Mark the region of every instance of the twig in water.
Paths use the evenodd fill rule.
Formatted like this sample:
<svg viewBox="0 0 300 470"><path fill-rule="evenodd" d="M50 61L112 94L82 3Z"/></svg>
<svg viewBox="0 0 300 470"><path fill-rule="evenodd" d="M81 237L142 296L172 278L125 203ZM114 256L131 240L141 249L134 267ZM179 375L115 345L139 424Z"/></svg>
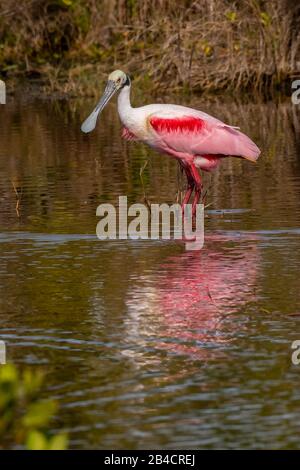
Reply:
<svg viewBox="0 0 300 470"><path fill-rule="evenodd" d="M145 187L143 179L143 173L145 169L148 164L148 160L146 160L144 164L140 169L140 178L143 190L143 198L146 205L149 211L150 212L151 212L151 208L150 203L146 194Z"/></svg>
<svg viewBox="0 0 300 470"><path fill-rule="evenodd" d="M232 312L227 313L227 314L222 312L219 307L215 301L212 296L208 284L206 287L208 296L210 300L217 310L220 316L219 320L217 320L214 327L216 328L219 327L219 326L223 320L224 320L228 317L232 316Z"/></svg>
<svg viewBox="0 0 300 470"><path fill-rule="evenodd" d="M12 180L12 184L16 197L16 204L15 209L18 217L20 217L20 207L22 192L22 188L21 190L21 194L19 194L19 192L13 181Z"/></svg>

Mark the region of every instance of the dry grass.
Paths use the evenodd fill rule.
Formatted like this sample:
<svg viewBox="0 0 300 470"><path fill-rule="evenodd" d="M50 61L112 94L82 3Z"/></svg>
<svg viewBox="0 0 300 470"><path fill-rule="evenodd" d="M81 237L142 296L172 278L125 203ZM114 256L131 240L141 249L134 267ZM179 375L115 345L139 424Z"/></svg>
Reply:
<svg viewBox="0 0 300 470"><path fill-rule="evenodd" d="M175 91L179 89L199 91L232 90L253 91L263 94L282 88L290 78L300 73L300 7L297 1L287 0L244 0L235 2L224 0L177 0L146 0L142 2L135 0L33 0L17 3L11 0L2 0L0 7L0 61L2 73L7 78L16 79L26 77L43 83L47 91L57 91L79 95L98 93L100 83L111 69L118 67L130 72L142 85L149 86L154 90L158 87Z"/></svg>

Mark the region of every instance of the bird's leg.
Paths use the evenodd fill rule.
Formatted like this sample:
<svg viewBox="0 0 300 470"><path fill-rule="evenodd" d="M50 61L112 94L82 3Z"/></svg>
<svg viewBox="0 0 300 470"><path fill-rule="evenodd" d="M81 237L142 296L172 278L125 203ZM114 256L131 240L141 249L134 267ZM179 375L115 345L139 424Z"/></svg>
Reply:
<svg viewBox="0 0 300 470"><path fill-rule="evenodd" d="M193 178L195 190L195 194L192 206L192 215L193 219L195 219L197 207L197 205L199 202L201 195L203 187L202 182L202 180L193 162L190 166L190 171Z"/></svg>
<svg viewBox="0 0 300 470"><path fill-rule="evenodd" d="M184 215L185 207L188 204L192 194L194 187L194 179L191 174L190 169L188 166L185 166L181 168L183 168L186 174L187 178L187 187L186 192L183 199L182 204L182 212Z"/></svg>

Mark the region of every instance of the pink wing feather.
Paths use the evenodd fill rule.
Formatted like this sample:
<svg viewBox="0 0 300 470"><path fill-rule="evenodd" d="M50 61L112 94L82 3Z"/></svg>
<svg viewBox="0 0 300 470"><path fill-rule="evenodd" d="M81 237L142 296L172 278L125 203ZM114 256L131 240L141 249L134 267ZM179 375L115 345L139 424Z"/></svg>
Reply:
<svg viewBox="0 0 300 470"><path fill-rule="evenodd" d="M124 127L123 126L122 132L122 136L125 140L132 141L138 140L138 139L128 128Z"/></svg>
<svg viewBox="0 0 300 470"><path fill-rule="evenodd" d="M164 117L157 115L150 115L149 121L157 136L157 140L156 145L166 151L178 152L196 156L214 155L225 156L238 156L243 157L252 161L256 161L260 154L260 150L250 138L232 126L227 125L216 119L206 120L196 116Z"/></svg>

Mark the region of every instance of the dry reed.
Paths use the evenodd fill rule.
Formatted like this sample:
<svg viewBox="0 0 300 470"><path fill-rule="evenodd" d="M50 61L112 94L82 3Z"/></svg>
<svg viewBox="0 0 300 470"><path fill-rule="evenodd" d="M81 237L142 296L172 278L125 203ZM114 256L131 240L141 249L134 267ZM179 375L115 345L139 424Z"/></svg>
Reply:
<svg viewBox="0 0 300 470"><path fill-rule="evenodd" d="M137 78L140 84L155 89L206 91L224 90L257 92L263 94L282 88L288 80L300 73L300 7L297 1L287 0L245 0L239 1L217 0L143 0L30 0L18 3L11 0L2 0L0 7L0 60L2 76L7 79L30 78L31 82L43 83L47 92L59 91L76 95L92 95L99 91L99 84L114 67L123 68Z"/></svg>

